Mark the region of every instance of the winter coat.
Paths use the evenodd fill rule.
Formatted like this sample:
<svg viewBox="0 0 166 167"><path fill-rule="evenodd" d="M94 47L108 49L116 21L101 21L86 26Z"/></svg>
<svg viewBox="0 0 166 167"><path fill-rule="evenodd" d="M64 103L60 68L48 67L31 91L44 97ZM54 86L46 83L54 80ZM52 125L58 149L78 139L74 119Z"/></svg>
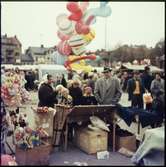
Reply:
<svg viewBox="0 0 166 167"><path fill-rule="evenodd" d="M38 106L41 107L45 106L50 107L54 107L54 104L57 103L57 98L56 100L57 93L53 91L53 89L49 84L45 83L43 83L40 87L38 92L39 102Z"/></svg>
<svg viewBox="0 0 166 167"><path fill-rule="evenodd" d="M145 89L147 89L150 93L150 88L153 78L152 76L145 72L144 72L141 78L142 79L142 83Z"/></svg>
<svg viewBox="0 0 166 167"><path fill-rule="evenodd" d="M72 96L73 100L73 106L77 105L81 105L82 103L82 98L83 94L82 96L82 91L80 87L74 88L75 87L70 87L69 90L69 94Z"/></svg>
<svg viewBox="0 0 166 167"><path fill-rule="evenodd" d="M93 96L83 96L82 101L82 105L97 105L97 101L95 97L96 96L91 95Z"/></svg>
<svg viewBox="0 0 166 167"><path fill-rule="evenodd" d="M122 94L122 93L119 80L117 78L112 77L108 79L110 80L109 81L108 83L110 84L106 85L106 82L104 78L101 78L96 81L95 86L94 95L99 104L114 104L118 103Z"/></svg>
<svg viewBox="0 0 166 167"><path fill-rule="evenodd" d="M133 94L135 90L136 86L135 80L136 79L132 78L128 80L127 86L127 90L129 97L128 101L129 100L132 100L133 99L133 95L135 94ZM141 80L139 78L138 82L139 81L140 90L140 94L142 97L144 92L145 94L145 89L143 85Z"/></svg>
<svg viewBox="0 0 166 167"><path fill-rule="evenodd" d="M164 81L162 78L160 81L156 79L154 79L151 84L151 91L153 95L155 95L159 92L164 92L165 91L165 87L163 86L165 86Z"/></svg>

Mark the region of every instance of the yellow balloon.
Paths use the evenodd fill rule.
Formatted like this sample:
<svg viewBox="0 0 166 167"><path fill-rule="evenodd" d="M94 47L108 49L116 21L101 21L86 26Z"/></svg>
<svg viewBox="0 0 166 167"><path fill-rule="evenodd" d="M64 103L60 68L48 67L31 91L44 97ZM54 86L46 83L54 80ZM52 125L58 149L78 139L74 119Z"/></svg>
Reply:
<svg viewBox="0 0 166 167"><path fill-rule="evenodd" d="M80 60L76 62L70 64L71 69L75 71L79 71L90 72L93 70L92 66L88 65L87 66L85 60ZM71 61L79 57L75 55L70 55L68 58L69 61Z"/></svg>
<svg viewBox="0 0 166 167"><path fill-rule="evenodd" d="M90 72L93 70L92 66L88 65L86 65L85 60L81 60L81 61L78 62L80 63L76 62L78 63L73 63L70 65L72 69L72 70L77 71Z"/></svg>
<svg viewBox="0 0 166 167"><path fill-rule="evenodd" d="M92 29L88 34L84 35L83 34L83 39L88 43L92 41L95 37L95 31Z"/></svg>

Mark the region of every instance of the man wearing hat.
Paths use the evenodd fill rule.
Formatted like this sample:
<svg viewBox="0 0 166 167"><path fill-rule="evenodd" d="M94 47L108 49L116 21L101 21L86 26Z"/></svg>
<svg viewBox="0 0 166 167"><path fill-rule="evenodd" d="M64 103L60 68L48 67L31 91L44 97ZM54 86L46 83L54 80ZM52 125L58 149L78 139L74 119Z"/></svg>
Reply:
<svg viewBox="0 0 166 167"><path fill-rule="evenodd" d="M122 93L119 80L116 78L112 77L111 72L113 70L107 67L104 67L103 74L105 75L101 78L100 78L96 81L94 93L95 97L99 104L114 104L118 103L122 94Z"/></svg>
<svg viewBox="0 0 166 167"><path fill-rule="evenodd" d="M133 78L129 79L127 85L127 91L129 96L129 100L128 98L129 102L131 99L131 105L134 107L142 108L143 110L143 94L145 91L145 90L144 86L140 77L140 75L139 71L136 71L136 69L133 73Z"/></svg>

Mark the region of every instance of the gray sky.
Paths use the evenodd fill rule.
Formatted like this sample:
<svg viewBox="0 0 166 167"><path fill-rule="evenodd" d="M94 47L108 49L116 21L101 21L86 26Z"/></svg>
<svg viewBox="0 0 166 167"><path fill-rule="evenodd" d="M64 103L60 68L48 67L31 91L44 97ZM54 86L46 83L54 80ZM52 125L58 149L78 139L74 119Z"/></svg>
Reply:
<svg viewBox="0 0 166 167"><path fill-rule="evenodd" d="M96 31L96 38L85 48L88 50L94 50L98 49L105 48L105 22L107 23L106 34L107 34L106 43L106 49L113 49L118 43L125 44L145 44L149 47L153 47L161 38L165 38L164 32L165 28L165 13L164 2L109 2L109 6L111 6L112 12L111 16L106 18L98 17L96 23L90 26ZM60 40L56 35L58 28L56 24L56 18L59 14L63 13L70 14L66 8L67 2L1 2L1 34L7 34L8 36L12 36L16 35L21 42L24 50L31 46L39 46L42 44L47 47L55 46ZM89 8L91 8L99 6L99 2L90 2Z"/></svg>

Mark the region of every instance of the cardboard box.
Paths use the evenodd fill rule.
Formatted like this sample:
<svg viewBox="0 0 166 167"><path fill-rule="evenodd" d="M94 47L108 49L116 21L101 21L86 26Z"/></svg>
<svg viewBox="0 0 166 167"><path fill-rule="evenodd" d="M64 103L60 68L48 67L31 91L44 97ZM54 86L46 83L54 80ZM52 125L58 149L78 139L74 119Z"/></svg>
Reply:
<svg viewBox="0 0 166 167"><path fill-rule="evenodd" d="M77 146L82 150L89 154L98 153L96 152L103 151L107 151L108 139L108 132L102 130L98 130L96 131L90 130L86 128L82 129L76 131L75 140Z"/></svg>
<svg viewBox="0 0 166 167"><path fill-rule="evenodd" d="M125 131L121 129L120 130L116 132L116 149L117 151L121 148L123 147L129 150L130 151L135 152L137 148L136 147L136 136L127 131Z"/></svg>
<svg viewBox="0 0 166 167"><path fill-rule="evenodd" d="M50 153L52 149L52 146L49 144L45 144L47 145L42 145L35 147L31 149L23 150L19 148L16 145L16 151L15 155L16 157L16 161L18 164L19 165L48 165L49 157Z"/></svg>

